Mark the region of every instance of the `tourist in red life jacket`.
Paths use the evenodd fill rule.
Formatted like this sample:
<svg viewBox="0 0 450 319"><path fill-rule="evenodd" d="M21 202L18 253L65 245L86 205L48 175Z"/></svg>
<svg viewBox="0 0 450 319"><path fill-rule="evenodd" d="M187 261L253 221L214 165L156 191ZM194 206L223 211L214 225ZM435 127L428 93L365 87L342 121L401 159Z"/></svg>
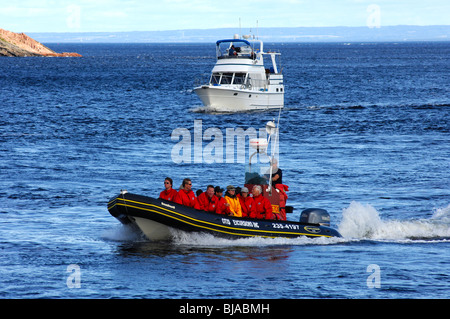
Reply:
<svg viewBox="0 0 450 319"><path fill-rule="evenodd" d="M277 159L274 158L272 161L272 186L277 190L280 195L279 213L274 214L274 219L281 220L286 220L286 212L285 208L286 204L286 201L288 197L286 191L288 191L288 186L283 184L282 179L282 170L278 167L278 163Z"/></svg>
<svg viewBox="0 0 450 319"><path fill-rule="evenodd" d="M239 195L237 195L240 201L242 212L242 217L256 218L256 212L253 198L247 195L249 194L248 188L244 187L243 187Z"/></svg>
<svg viewBox="0 0 450 319"><path fill-rule="evenodd" d="M282 220L286 220L286 202L288 198L286 191L290 190L288 189L290 188L286 185L282 184L276 184L275 187L278 192L280 197L279 210L280 210L278 214L274 214L276 218L277 219Z"/></svg>
<svg viewBox="0 0 450 319"><path fill-rule="evenodd" d="M256 212L256 218L259 219L265 219L269 220L273 219L272 206L269 200L262 195L262 190L261 186L257 185L255 185L252 190L253 199Z"/></svg>
<svg viewBox="0 0 450 319"><path fill-rule="evenodd" d="M183 181L179 191L176 199L176 203L194 208L196 205L197 201L194 193L191 188L192 188L192 183L190 179L186 177Z"/></svg>
<svg viewBox="0 0 450 319"><path fill-rule="evenodd" d="M223 197L223 193L224 189L219 186L216 186L214 190L215 191L215 195L218 199L218 202L216 212L217 214L221 214L228 215L231 213L229 207L229 205Z"/></svg>
<svg viewBox="0 0 450 319"><path fill-rule="evenodd" d="M164 182L165 190L161 192L159 198L175 202L177 197L178 192L174 189L172 188L173 182L171 178L167 177L166 178Z"/></svg>
<svg viewBox="0 0 450 319"><path fill-rule="evenodd" d="M197 198L198 205L198 209L203 210L209 212L216 213L217 208L218 206L219 200L215 194L214 193L214 186L212 185L208 185L207 188L206 192L201 193Z"/></svg>

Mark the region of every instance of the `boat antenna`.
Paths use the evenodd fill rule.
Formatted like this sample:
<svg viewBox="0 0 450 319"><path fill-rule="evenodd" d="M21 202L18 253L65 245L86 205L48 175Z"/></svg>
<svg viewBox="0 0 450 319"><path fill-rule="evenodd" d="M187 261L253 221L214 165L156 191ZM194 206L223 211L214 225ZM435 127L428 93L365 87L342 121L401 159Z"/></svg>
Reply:
<svg viewBox="0 0 450 319"><path fill-rule="evenodd" d="M241 39L242 37L241 22L241 18L239 18L239 35Z"/></svg>
<svg viewBox="0 0 450 319"><path fill-rule="evenodd" d="M266 130L269 135L268 142L270 141L272 135L275 134L275 140L274 144L272 148L272 153L270 157L269 181L268 191L271 192L272 186L272 184L273 164L275 156L275 152L277 144L277 142L279 138L279 123L281 114L281 110L282 108L280 106L278 117L277 124L275 125L274 121L269 121L266 125Z"/></svg>
<svg viewBox="0 0 450 319"><path fill-rule="evenodd" d="M275 122L273 121L268 121L266 125L266 132L267 132L269 136L268 137L267 144L269 144L271 139L272 135L276 133L277 128ZM271 188L272 172L273 152L271 157L269 154L265 153L268 155L269 159L269 182L268 191L270 194L271 190Z"/></svg>
<svg viewBox="0 0 450 319"><path fill-rule="evenodd" d="M256 22L256 36L257 40L259 40L258 27L258 19Z"/></svg>

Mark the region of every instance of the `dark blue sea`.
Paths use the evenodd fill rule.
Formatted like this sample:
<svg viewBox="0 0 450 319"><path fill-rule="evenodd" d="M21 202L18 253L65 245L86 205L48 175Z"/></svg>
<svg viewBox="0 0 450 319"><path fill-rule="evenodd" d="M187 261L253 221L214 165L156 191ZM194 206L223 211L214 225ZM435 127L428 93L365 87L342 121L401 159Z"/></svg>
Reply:
<svg viewBox="0 0 450 319"><path fill-rule="evenodd" d="M450 298L450 42L418 43L267 43L265 47L281 50L285 87L285 106L280 115L279 160L284 182L289 186L288 201L296 209L287 219L298 220L301 209L320 206L330 212L332 226L340 231L344 238L252 239L230 240L213 238L209 235L179 233L172 243L150 242L112 217L107 210L107 201L122 190L156 197L162 189L165 176L173 177L176 188L185 176L192 178L194 190L203 189L209 184L243 186L245 165L233 160L213 162L174 163L172 151L178 140L171 138L175 129L184 128L194 135L194 120L201 120L201 131L217 127L225 137L227 129L263 128L268 119L278 121L278 111L219 114L204 108L193 91L195 80L210 72L215 62L215 44L46 44L57 52L79 52L83 58L0 58L0 299L64 298L87 299L129 298L208 299L322 299L445 299Z"/></svg>

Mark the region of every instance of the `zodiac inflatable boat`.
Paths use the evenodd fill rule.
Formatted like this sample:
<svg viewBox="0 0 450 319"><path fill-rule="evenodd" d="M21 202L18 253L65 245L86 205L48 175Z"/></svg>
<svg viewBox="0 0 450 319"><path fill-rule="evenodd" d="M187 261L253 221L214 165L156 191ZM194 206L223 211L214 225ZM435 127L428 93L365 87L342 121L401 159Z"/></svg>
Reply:
<svg viewBox="0 0 450 319"><path fill-rule="evenodd" d="M293 238L302 236L313 237L341 237L338 231L330 227L330 214L324 209L311 208L302 211L299 222L286 220L286 213L292 213L294 207L286 206L286 197L284 193L272 185L273 168L275 167L276 160L273 153L270 157L266 152L272 135L277 134L277 129L274 121L269 121L266 125L266 130L269 135L268 139L250 139L250 146L256 150L250 157L246 168L244 185L251 193L254 186L259 185L262 191L262 195L268 199L272 207L273 214L278 216L277 220L260 219L231 216L207 212L162 199L134 194L124 191L111 199L108 204L108 209L111 215L118 219L122 224L130 224L137 228L151 240L163 240L170 239L175 229L187 232L205 232L220 237L232 238L253 237L282 237ZM269 167L261 167L256 163L252 163L252 158L258 153L269 157Z"/></svg>
<svg viewBox="0 0 450 319"><path fill-rule="evenodd" d="M341 237L339 232L329 227L329 214L323 209L308 209L303 211L300 218L301 222L254 219L221 215L198 210L172 202L166 200L133 194L123 191L118 195L112 198L108 204L108 209L111 215L118 219L122 224L130 224L142 231L145 236L152 240L169 240L172 235L171 229L180 230L187 232L205 232L219 237L232 238L255 237L282 237L293 238L302 236L313 237Z"/></svg>

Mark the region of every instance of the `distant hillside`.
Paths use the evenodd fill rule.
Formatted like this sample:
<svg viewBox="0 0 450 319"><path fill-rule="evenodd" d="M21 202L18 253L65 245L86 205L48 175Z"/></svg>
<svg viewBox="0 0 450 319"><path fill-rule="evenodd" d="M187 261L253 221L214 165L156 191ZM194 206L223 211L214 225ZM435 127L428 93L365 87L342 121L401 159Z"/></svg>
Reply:
<svg viewBox="0 0 450 319"><path fill-rule="evenodd" d="M31 56L57 56L55 57L64 56L82 56L76 53L57 53L30 37L23 33L16 33L2 29L0 29L0 56L22 57Z"/></svg>
<svg viewBox="0 0 450 319"><path fill-rule="evenodd" d="M257 33L262 40L273 42L365 42L438 41L450 41L450 24L442 26L388 26L379 28L357 27L307 27L285 28L258 28ZM234 34L239 33L239 28L221 28L219 29L193 29L166 31L108 32L64 33L30 33L35 38L44 43L84 42L91 43L143 43L186 42L190 43L197 42L204 42L213 43L219 39L233 37ZM242 28L242 34L248 34L249 28ZM254 27L252 32L256 33Z"/></svg>

